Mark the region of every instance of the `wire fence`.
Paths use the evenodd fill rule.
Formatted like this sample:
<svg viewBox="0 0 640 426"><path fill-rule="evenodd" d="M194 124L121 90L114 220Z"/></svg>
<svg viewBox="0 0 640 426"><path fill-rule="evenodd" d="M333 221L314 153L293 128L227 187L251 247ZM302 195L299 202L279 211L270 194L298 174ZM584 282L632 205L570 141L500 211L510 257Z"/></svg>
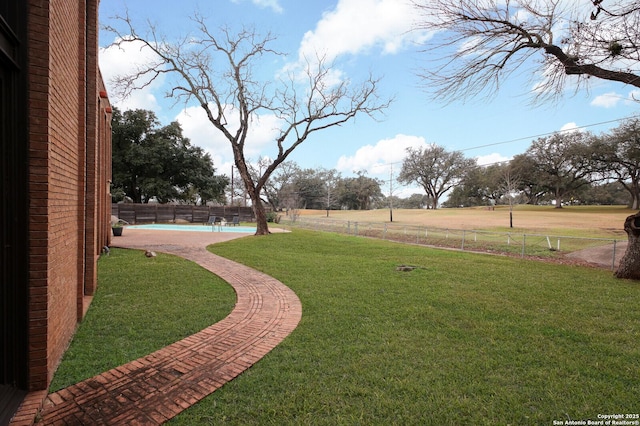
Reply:
<svg viewBox="0 0 640 426"><path fill-rule="evenodd" d="M533 234L430 227L389 223L361 222L325 219L299 218L284 218L280 223L286 226L339 233L421 245L451 248L460 250L507 254L525 257L559 258L566 257L581 260L614 270L623 251L620 247L621 240L613 239L547 235L543 234Z"/></svg>

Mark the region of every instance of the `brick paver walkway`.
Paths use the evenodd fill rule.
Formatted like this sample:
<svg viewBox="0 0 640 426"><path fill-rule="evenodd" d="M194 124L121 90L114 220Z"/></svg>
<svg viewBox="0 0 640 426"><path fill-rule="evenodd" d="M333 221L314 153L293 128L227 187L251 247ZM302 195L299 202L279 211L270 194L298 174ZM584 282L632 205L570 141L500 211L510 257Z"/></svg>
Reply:
<svg viewBox="0 0 640 426"><path fill-rule="evenodd" d="M70 425L158 425L175 416L230 381L259 360L295 329L301 317L301 303L291 290L275 279L257 271L207 252L204 247L214 241L235 238L238 234L215 233L211 235L189 232L144 231L125 229L125 235L114 239L114 245L121 247L140 248L175 254L195 262L229 282L237 292L237 303L231 314L223 320L185 339L144 357L47 396L39 424Z"/></svg>

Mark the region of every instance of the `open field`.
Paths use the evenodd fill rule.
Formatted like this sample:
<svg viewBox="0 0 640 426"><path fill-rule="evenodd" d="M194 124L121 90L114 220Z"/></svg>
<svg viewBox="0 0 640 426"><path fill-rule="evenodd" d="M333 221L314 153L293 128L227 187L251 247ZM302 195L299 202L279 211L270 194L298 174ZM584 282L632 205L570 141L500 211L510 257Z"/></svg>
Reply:
<svg viewBox="0 0 640 426"><path fill-rule="evenodd" d="M303 318L295 332L251 369L173 420L170 424L297 425L407 424L476 425L549 425L555 421L596 419L599 413L637 413L639 336L638 286L636 282L615 280L607 271L395 244L391 242L295 229L292 233L241 239L212 246L210 250L263 271L281 280L295 291L303 305ZM397 265L416 265L411 272L398 272Z"/></svg>
<svg viewBox="0 0 640 426"><path fill-rule="evenodd" d="M509 230L509 206L498 206L493 210L489 210L485 207L429 210L417 209L393 209L393 223L398 224L442 228L474 230L509 231L523 233L538 233L587 237L627 239L623 229L624 218L636 212L623 206L572 206L556 209L551 206L536 206L520 205L514 207L513 218L514 228ZM328 219L364 222L389 222L390 214L388 209L357 211L331 210ZM326 218L326 210L299 210L301 217L317 218Z"/></svg>
<svg viewBox="0 0 640 426"><path fill-rule="evenodd" d="M210 250L268 273L294 290L303 304L303 317L297 329L275 349L246 372L169 423L179 425L417 424L530 425L552 424L553 420L596 419L599 413L637 413L640 343L640 295L638 282L614 279L607 271L499 256L489 256L295 229L291 232L244 238L211 246ZM150 260L139 253L116 250L99 262L99 289L72 345L79 358L66 356L59 370L71 373L58 384L73 383L108 367L95 361L124 362L119 342L128 344L127 354L144 354L199 327L187 318L209 323L229 310L231 289L209 274L202 275L184 262L164 254ZM183 296L193 291L197 300L184 300ZM399 265L415 265L413 270L398 269Z"/></svg>

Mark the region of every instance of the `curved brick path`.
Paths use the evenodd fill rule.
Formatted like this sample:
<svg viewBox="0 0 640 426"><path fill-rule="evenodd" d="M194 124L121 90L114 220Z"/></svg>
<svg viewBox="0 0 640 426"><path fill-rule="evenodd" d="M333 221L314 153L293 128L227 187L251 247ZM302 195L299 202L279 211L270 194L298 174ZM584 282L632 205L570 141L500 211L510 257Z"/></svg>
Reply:
<svg viewBox="0 0 640 426"><path fill-rule="evenodd" d="M126 229L123 237L114 238L114 247L141 248L174 254L195 262L219 276L232 285L237 294L237 303L231 314L221 321L191 336L144 357L52 394L46 400L41 415L41 424L97 425L101 424L154 425L161 424L216 390L258 361L295 329L301 317L301 304L294 292L275 279L257 271L207 252L205 246L213 242L235 238L247 234L145 231Z"/></svg>

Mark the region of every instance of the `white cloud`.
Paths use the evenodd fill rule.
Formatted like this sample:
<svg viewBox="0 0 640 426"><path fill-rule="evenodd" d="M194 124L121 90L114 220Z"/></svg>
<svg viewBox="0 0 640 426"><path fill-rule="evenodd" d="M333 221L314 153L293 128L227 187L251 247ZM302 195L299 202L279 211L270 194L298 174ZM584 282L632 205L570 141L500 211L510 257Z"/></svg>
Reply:
<svg viewBox="0 0 640 426"><path fill-rule="evenodd" d="M151 110L157 112L161 109L154 93L160 92L165 77L161 76L142 89L134 91L131 95L124 99L118 96L114 84L113 79L119 76L129 75L136 72L138 68L155 61L157 57L148 49L144 48L142 42L131 42L118 46L113 45L99 50L99 59L101 72L110 97L113 104L123 110L136 109L142 109Z"/></svg>
<svg viewBox="0 0 640 426"><path fill-rule="evenodd" d="M224 164L233 162L233 156L230 143L221 132L209 122L204 110L198 106L192 106L181 111L175 119L181 124L184 136L190 139L192 144L201 147L211 154L215 164ZM275 150L274 142L281 126L279 120L273 115L254 116L250 124L250 128L244 152L247 159L256 159L261 156L266 156ZM232 106L228 106L226 116L230 133L235 133L239 123L237 114Z"/></svg>
<svg viewBox="0 0 640 426"><path fill-rule="evenodd" d="M493 153L488 155L480 156L476 157L477 164L482 166L484 165L488 165L510 161L513 157L506 157L498 153Z"/></svg>
<svg viewBox="0 0 640 426"><path fill-rule="evenodd" d="M358 54L368 51L374 47L379 49L385 54L394 54L403 49L408 45L425 36L417 31L411 31L415 14L415 10L410 2L402 0L339 0L334 10L325 12L313 31L308 31L304 36L299 49L299 59L310 59L315 58L317 54L324 56L330 61L343 54Z"/></svg>
<svg viewBox="0 0 640 426"><path fill-rule="evenodd" d="M357 171L366 171L369 175L389 176L393 162L394 170L400 171L401 163L406 155L406 151L407 147L422 148L429 146L423 137L398 134L394 138L381 140L375 145L366 145L359 148L353 156L341 156L338 161L336 168L339 171L350 173Z"/></svg>
<svg viewBox="0 0 640 426"><path fill-rule="evenodd" d="M268 8L272 9L275 13L282 14L284 10L280 4L278 0L251 0L253 4L261 8ZM239 4L243 0L230 0L234 3Z"/></svg>
<svg viewBox="0 0 640 426"><path fill-rule="evenodd" d="M570 122L568 123L567 123L560 128L560 132L569 132L578 131L580 130L578 126L575 122Z"/></svg>
<svg viewBox="0 0 640 426"><path fill-rule="evenodd" d="M175 119L182 127L184 136L190 139L191 143L204 149L212 155L216 164L231 160L233 158L230 144L221 132L216 129L208 120L204 111L201 107L192 106L185 109L180 112Z"/></svg>
<svg viewBox="0 0 640 426"><path fill-rule="evenodd" d="M282 13L283 9L279 3L278 0L253 0L253 3L263 8L271 8L274 12L278 13Z"/></svg>
<svg viewBox="0 0 640 426"><path fill-rule="evenodd" d="M620 95L615 92L609 92L602 95L600 95L593 99L590 105L600 107L608 108L612 108L616 106L619 102L625 99L624 96Z"/></svg>

